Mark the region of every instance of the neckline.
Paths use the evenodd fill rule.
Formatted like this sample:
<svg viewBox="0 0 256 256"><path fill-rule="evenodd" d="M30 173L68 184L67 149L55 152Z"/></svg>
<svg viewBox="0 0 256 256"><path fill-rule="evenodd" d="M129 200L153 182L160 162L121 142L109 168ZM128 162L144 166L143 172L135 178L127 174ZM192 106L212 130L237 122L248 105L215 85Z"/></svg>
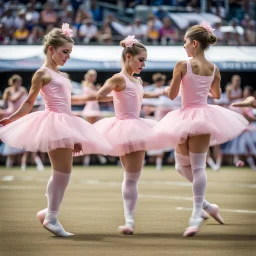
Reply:
<svg viewBox="0 0 256 256"><path fill-rule="evenodd" d="M124 75L129 81L133 83L137 83L141 85L142 84L138 81L135 82L134 80L134 82L129 79L124 73L120 72L120 74Z"/></svg>
<svg viewBox="0 0 256 256"><path fill-rule="evenodd" d="M50 70L54 72L55 73L56 73L62 76L63 77L67 78L68 79L66 76L58 71L58 72L52 69L45 66L42 66L42 67Z"/></svg>
<svg viewBox="0 0 256 256"><path fill-rule="evenodd" d="M214 64L214 69L212 74L210 76L206 76L198 75L194 73L193 72L191 64L189 60L188 61L190 66L190 70L191 72L190 73L196 76L203 77L212 77L214 75L216 67L215 66Z"/></svg>

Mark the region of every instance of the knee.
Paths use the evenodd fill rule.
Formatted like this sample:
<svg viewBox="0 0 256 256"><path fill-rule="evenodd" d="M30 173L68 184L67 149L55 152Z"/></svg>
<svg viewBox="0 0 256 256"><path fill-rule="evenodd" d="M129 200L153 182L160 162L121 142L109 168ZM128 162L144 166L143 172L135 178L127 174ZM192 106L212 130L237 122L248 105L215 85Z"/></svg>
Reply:
<svg viewBox="0 0 256 256"><path fill-rule="evenodd" d="M137 182L139 179L141 175L141 171L135 172L129 172L125 171L124 174L124 180L127 181Z"/></svg>

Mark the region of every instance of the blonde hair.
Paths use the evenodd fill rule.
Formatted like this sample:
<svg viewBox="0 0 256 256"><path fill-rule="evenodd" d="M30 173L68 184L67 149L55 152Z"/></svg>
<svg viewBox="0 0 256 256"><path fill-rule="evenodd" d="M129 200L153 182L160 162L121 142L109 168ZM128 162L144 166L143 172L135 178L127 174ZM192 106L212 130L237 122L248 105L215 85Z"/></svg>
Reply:
<svg viewBox="0 0 256 256"><path fill-rule="evenodd" d="M93 75L96 75L97 74L96 70L91 69L87 71L84 77L86 80L89 76Z"/></svg>
<svg viewBox="0 0 256 256"><path fill-rule="evenodd" d="M135 56L139 54L143 51L147 51L145 46L140 42L138 41L133 44L132 47L126 47L125 44L126 43L125 40L122 40L120 43L120 45L124 48L122 52L122 58L124 62L126 58L126 54L128 54L128 52L131 56Z"/></svg>
<svg viewBox="0 0 256 256"><path fill-rule="evenodd" d="M61 29L57 28L53 28L51 31L44 36L44 53L46 54L49 46L53 46L55 49L59 47L64 45L66 43L70 43L74 44L74 40L72 38L68 37L63 34Z"/></svg>
<svg viewBox="0 0 256 256"><path fill-rule="evenodd" d="M14 85L12 84L14 83L18 80L22 80L22 77L20 75L16 74L12 75L8 80L9 87L10 86Z"/></svg>
<svg viewBox="0 0 256 256"><path fill-rule="evenodd" d="M199 42L202 49L203 50L204 50L208 49L210 45L214 45L217 41L217 37L212 33L211 33L208 31L203 27L199 25L194 25L188 29L186 33L186 37L190 39L190 41L196 40Z"/></svg>

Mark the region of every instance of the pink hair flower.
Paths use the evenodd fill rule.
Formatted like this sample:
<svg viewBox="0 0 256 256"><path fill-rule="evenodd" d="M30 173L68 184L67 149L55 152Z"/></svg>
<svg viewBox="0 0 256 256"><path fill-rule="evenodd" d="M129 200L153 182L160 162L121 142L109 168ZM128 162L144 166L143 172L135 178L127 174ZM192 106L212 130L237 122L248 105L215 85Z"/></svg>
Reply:
<svg viewBox="0 0 256 256"><path fill-rule="evenodd" d="M73 30L71 29L70 28L68 23L63 23L62 28L62 34L63 34L67 37L71 38L73 35L72 34Z"/></svg>
<svg viewBox="0 0 256 256"><path fill-rule="evenodd" d="M212 28L210 24L205 21L201 21L203 22L200 22L199 26L200 26L206 29L209 33L213 34L213 31L216 30Z"/></svg>
<svg viewBox="0 0 256 256"><path fill-rule="evenodd" d="M128 36L124 39L125 47L132 47L134 43L138 42L138 40L134 38L136 37L134 35L130 35Z"/></svg>

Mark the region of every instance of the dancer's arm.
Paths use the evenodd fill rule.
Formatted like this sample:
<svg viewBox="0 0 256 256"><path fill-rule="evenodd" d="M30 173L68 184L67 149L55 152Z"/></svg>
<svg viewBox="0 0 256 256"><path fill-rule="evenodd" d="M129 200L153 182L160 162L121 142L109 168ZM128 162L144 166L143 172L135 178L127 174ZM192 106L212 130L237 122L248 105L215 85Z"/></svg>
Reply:
<svg viewBox="0 0 256 256"><path fill-rule="evenodd" d="M162 92L144 92L143 97L144 98L158 98L159 96L166 95L164 93L164 89Z"/></svg>
<svg viewBox="0 0 256 256"><path fill-rule="evenodd" d="M32 85L30 90L28 96L25 101L24 101L16 112L10 116L1 120L0 123L0 124L5 125L16 120L29 113L31 110L35 101L42 86L50 82L51 78L49 75L47 76L45 71L43 70L38 70L34 75L32 79Z"/></svg>
<svg viewBox="0 0 256 256"><path fill-rule="evenodd" d="M94 93L86 95L72 95L71 98L71 104L74 105L80 105L84 104L88 101L95 101L96 99L97 92L96 94L96 91L94 95Z"/></svg>
<svg viewBox="0 0 256 256"><path fill-rule="evenodd" d="M173 77L171 81L171 85L170 85L169 89L166 89L167 96L172 100L174 100L178 95L180 90L180 86L182 78L184 75L186 71L185 72L186 66L186 62L184 61L179 61L176 65L173 71Z"/></svg>
<svg viewBox="0 0 256 256"><path fill-rule="evenodd" d="M213 98L218 99L220 99L221 95L221 89L220 84L221 78L220 73L218 67L216 67L214 79L211 86L210 91L211 95L212 93Z"/></svg>
<svg viewBox="0 0 256 256"><path fill-rule="evenodd" d="M117 91L121 91L125 89L126 85L125 84L124 78L119 75L115 75L108 79L107 79L103 86L100 89L97 93L96 99L100 102L104 102L113 101L113 96L108 96L113 90Z"/></svg>
<svg viewBox="0 0 256 256"><path fill-rule="evenodd" d="M252 96L247 97L244 101L233 103L232 106L237 107L251 107L256 108L256 99Z"/></svg>

